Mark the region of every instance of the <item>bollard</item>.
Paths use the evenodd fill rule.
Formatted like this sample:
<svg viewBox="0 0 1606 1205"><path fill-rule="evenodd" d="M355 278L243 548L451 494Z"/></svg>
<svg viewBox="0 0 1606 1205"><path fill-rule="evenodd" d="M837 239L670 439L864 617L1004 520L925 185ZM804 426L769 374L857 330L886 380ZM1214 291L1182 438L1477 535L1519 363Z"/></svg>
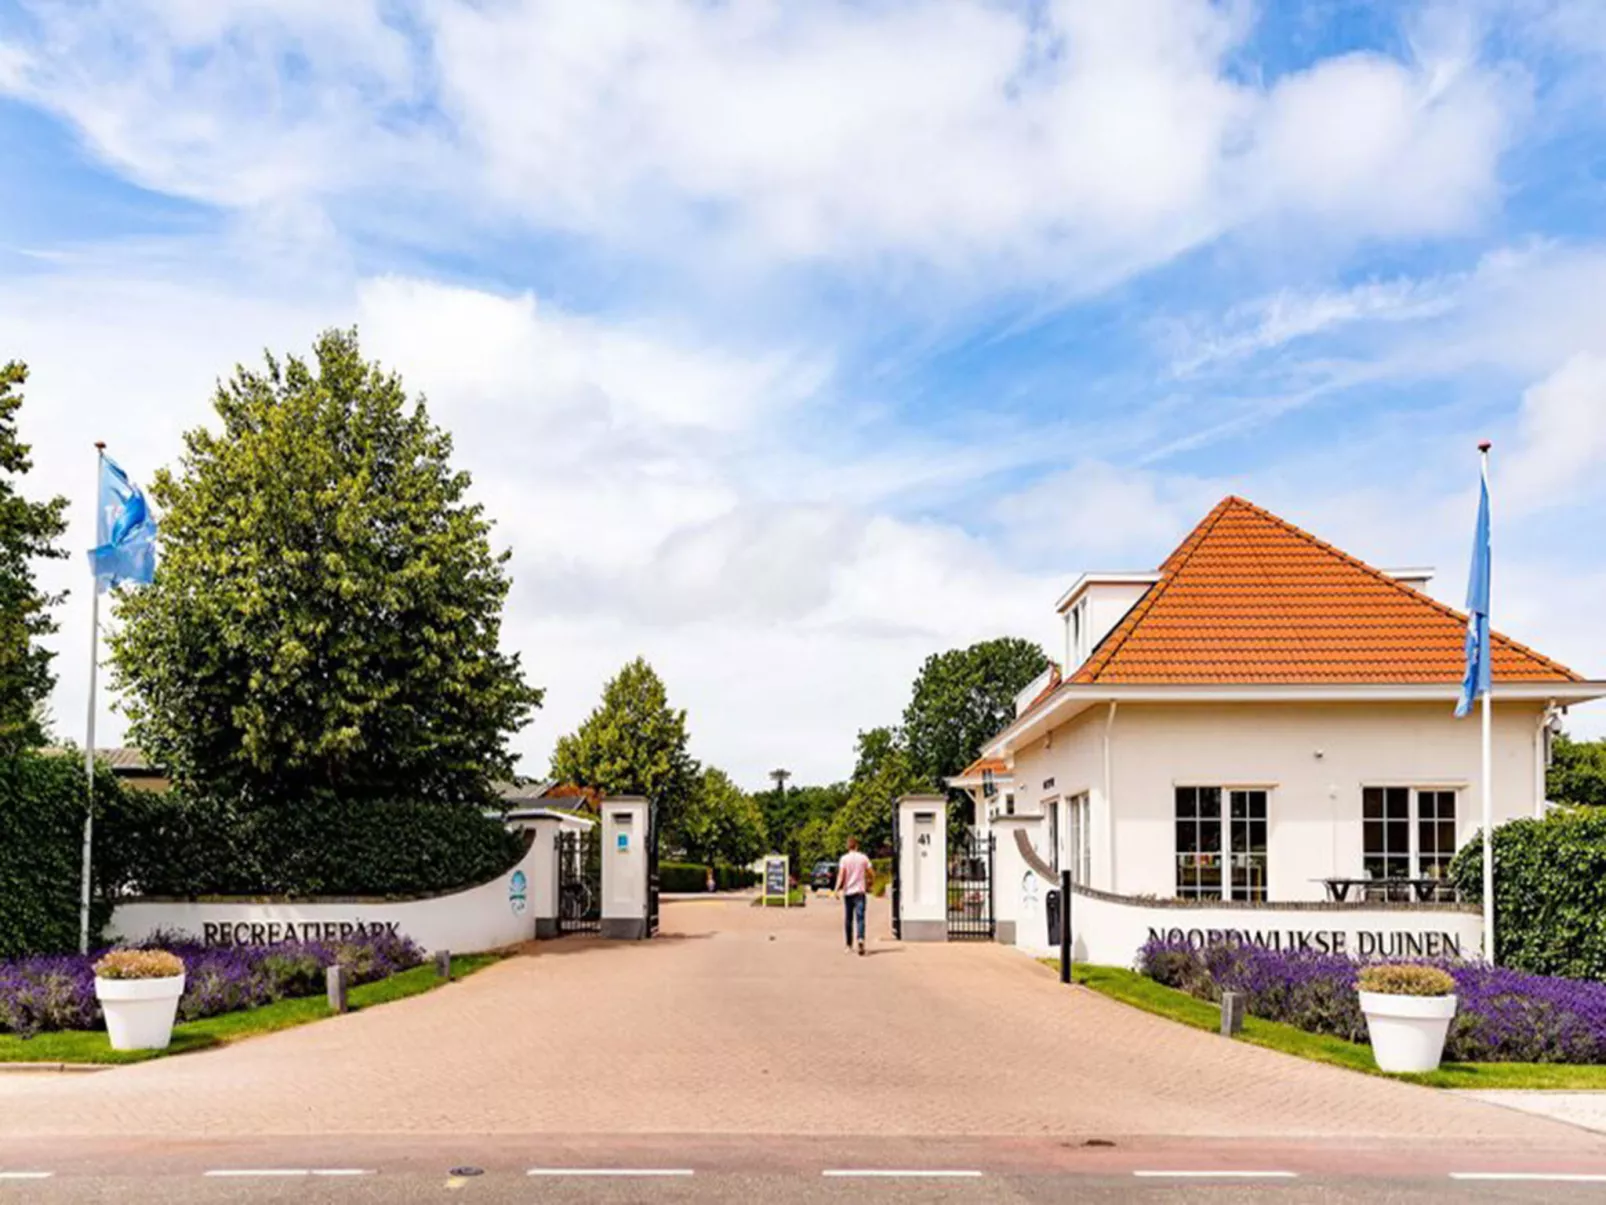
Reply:
<svg viewBox="0 0 1606 1205"><path fill-rule="evenodd" d="M1242 1031L1245 1013L1245 996L1242 992L1228 991L1222 993L1220 1031L1223 1036L1234 1037Z"/></svg>
<svg viewBox="0 0 1606 1205"><path fill-rule="evenodd" d="M450 980L451 976L451 955L449 950L436 950L434 954L435 971L438 978Z"/></svg>
<svg viewBox="0 0 1606 1205"><path fill-rule="evenodd" d="M1072 876L1069 868L1061 871L1060 893L1059 942L1059 964L1060 980L1062 984L1070 984L1072 980L1071 890Z"/></svg>
<svg viewBox="0 0 1606 1205"><path fill-rule="evenodd" d="M348 1012L348 971L343 965L335 964L326 968L326 980L328 1003L331 1010L337 1014Z"/></svg>

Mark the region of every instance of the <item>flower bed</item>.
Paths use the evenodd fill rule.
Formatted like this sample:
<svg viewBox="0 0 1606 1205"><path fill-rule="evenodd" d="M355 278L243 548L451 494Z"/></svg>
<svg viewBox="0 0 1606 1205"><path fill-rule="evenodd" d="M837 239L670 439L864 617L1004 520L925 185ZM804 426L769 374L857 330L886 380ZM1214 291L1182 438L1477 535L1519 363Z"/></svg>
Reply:
<svg viewBox="0 0 1606 1205"><path fill-rule="evenodd" d="M1606 983L1541 976L1473 963L1434 962L1454 978L1459 1006L1448 1037L1445 1057L1454 1062L1606 1063ZM1361 964L1341 956L1304 952L1283 952L1250 945L1218 945L1195 950L1185 943L1150 941L1140 952L1137 969L1158 982L1216 1002L1225 989L1244 993L1249 1014L1355 1042L1367 1041L1366 1023L1359 1006L1355 981Z"/></svg>
<svg viewBox="0 0 1606 1205"><path fill-rule="evenodd" d="M380 932L337 942L288 941L264 946L205 946L182 934L156 935L142 947L175 953L184 964L186 983L177 1018L182 1022L250 1008L282 999L317 995L325 989L325 968L338 963L347 967L354 985L379 980L423 963L422 951L408 939ZM45 1031L101 1029L103 1022L94 986L96 955L41 956L0 963L0 1032L28 1036Z"/></svg>

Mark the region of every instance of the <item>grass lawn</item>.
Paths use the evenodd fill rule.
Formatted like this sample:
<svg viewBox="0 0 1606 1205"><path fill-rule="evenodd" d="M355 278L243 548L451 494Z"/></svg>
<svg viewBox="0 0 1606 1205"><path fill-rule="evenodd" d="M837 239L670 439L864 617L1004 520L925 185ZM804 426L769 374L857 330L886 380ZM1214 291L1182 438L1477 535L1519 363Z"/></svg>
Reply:
<svg viewBox="0 0 1606 1205"><path fill-rule="evenodd" d="M1446 1063L1436 1072L1419 1075L1385 1076L1435 1087L1461 1089L1517 1089L1606 1090L1606 1065L1499 1063L1466 1064ZM1072 968L1074 980L1105 996L1192 1027L1213 1032L1219 1031L1220 1015L1218 1006L1162 985L1132 970L1079 964ZM1311 1034L1292 1026L1248 1016L1240 1039L1255 1045L1373 1075L1386 1075L1376 1068L1369 1046L1329 1036ZM1044 963L1057 969L1057 960L1043 959Z"/></svg>
<svg viewBox="0 0 1606 1205"><path fill-rule="evenodd" d="M0 1035L0 1063L75 1063L126 1064L223 1045L233 1041L302 1025L333 1016L323 995L278 1001L256 1008L175 1025L171 1045L163 1051L112 1051L104 1031L63 1031L44 1033L25 1039L12 1035ZM351 988L347 998L351 1012L424 993L442 985L430 963L381 980ZM501 959L499 954L453 956L452 978L461 978Z"/></svg>

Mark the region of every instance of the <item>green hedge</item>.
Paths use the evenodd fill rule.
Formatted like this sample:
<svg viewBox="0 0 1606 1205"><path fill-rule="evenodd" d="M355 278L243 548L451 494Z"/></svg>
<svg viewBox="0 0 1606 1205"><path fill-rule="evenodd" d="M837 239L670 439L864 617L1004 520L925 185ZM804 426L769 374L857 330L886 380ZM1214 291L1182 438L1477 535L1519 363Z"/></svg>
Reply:
<svg viewBox="0 0 1606 1205"><path fill-rule="evenodd" d="M162 794L130 791L118 813L109 818L98 871L108 885L140 894L165 896L248 895L418 896L443 893L485 882L504 872L523 855L524 841L496 819L486 817L477 805L413 801L359 801L313 797L298 805L250 808L175 791Z"/></svg>
<svg viewBox="0 0 1606 1205"><path fill-rule="evenodd" d="M706 892L709 867L705 863L661 862L659 866L659 883L661 891L675 893ZM752 886L760 880L758 873L744 867L714 866L714 871L717 890L734 890Z"/></svg>
<svg viewBox="0 0 1606 1205"><path fill-rule="evenodd" d="M25 753L0 759L0 960L29 954L75 951L78 947L82 833L86 805L84 768L79 756ZM98 804L115 810L125 792L110 771L101 766L95 779ZM97 936L106 919L107 910L97 899L92 916L92 932Z"/></svg>
<svg viewBox="0 0 1606 1205"><path fill-rule="evenodd" d="M1542 820L1520 819L1498 827L1494 832L1496 958L1501 965L1531 973L1606 980L1606 811L1582 809L1553 814ZM1482 902L1482 834L1457 854L1450 871L1464 899Z"/></svg>

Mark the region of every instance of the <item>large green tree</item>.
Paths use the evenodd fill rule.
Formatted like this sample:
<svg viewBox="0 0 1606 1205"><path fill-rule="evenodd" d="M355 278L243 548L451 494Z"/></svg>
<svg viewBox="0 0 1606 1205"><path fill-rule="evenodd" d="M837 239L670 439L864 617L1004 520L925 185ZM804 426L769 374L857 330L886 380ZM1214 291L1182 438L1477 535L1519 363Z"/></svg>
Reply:
<svg viewBox="0 0 1606 1205"><path fill-rule="evenodd" d="M725 772L714 767L706 767L698 777L697 786L675 826L674 837L693 861L744 867L765 853L767 842L763 815L753 797L740 789Z"/></svg>
<svg viewBox="0 0 1606 1205"><path fill-rule="evenodd" d="M929 656L915 681L912 697L903 716L903 735L911 765L928 786L936 788L975 759L985 743L1014 719L1014 697L1047 668L1050 661L1038 645L1020 638L1004 637Z"/></svg>
<svg viewBox="0 0 1606 1205"><path fill-rule="evenodd" d="M658 805L660 830L673 835L697 788L697 763L689 756L685 711L670 708L665 685L645 659L638 657L624 666L605 686L601 703L574 732L559 739L552 758L551 773L559 782L593 788L607 795L641 795Z"/></svg>
<svg viewBox="0 0 1606 1205"><path fill-rule="evenodd" d="M879 855L891 849L896 802L901 796L921 790L925 784L914 766L908 750L894 729L878 728L859 733L855 777L850 785L848 798L832 819L828 829L827 842L830 853L840 853L849 838L857 838L868 854Z"/></svg>
<svg viewBox="0 0 1606 1205"><path fill-rule="evenodd" d="M1554 742L1552 762L1548 775L1548 795L1556 803L1606 807L1606 739L1591 741L1576 741L1560 734Z"/></svg>
<svg viewBox="0 0 1606 1205"><path fill-rule="evenodd" d="M541 692L525 684L519 658L500 649L501 613L510 582L481 506L468 500L470 477L451 465L452 439L430 421L423 399L409 400L400 377L363 360L355 331L330 330L318 338L312 360L268 358L262 371L239 368L213 397L220 427L190 431L177 472L157 472L150 491L162 514L156 582L119 598L120 628L111 638L116 684L123 690L132 738L182 784L246 801L299 800L314 795L484 801L492 780L512 773L507 739L540 703Z"/></svg>
<svg viewBox="0 0 1606 1205"><path fill-rule="evenodd" d="M56 543L65 530L66 498L31 503L19 490L20 479L32 469L28 446L18 439L17 418L28 370L20 361L0 365L0 754L9 754L44 743L45 700L54 684L50 664L53 655L38 642L56 629L50 610L62 597L41 592L35 585L31 564L37 558L58 558L67 555Z"/></svg>

